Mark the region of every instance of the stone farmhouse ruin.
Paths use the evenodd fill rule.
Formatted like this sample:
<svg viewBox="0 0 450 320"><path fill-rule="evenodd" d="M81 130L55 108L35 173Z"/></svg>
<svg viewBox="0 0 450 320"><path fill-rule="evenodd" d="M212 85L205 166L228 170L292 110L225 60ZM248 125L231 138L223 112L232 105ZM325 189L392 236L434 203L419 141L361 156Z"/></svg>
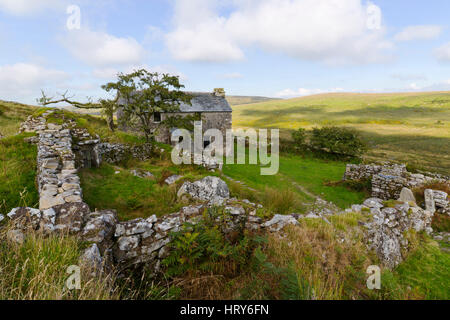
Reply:
<svg viewBox="0 0 450 320"><path fill-rule="evenodd" d="M174 143L179 141L171 141L171 133L178 128L171 128L160 126L160 123L169 117L178 116L184 117L189 116L195 116L202 121L202 129L203 133L210 129L219 129L225 138L227 130L232 128L232 110L225 97L225 93L223 89L214 89L213 93L201 92L185 92L192 97L191 104L181 102L179 108L179 112L169 113L165 113L155 112L152 117L152 125L154 130L158 130L155 137L157 142L168 144ZM117 113L117 119L120 125L120 129L126 131L133 131L133 127L122 123L122 125L120 120L124 116L123 112L120 108ZM205 146L212 142L209 137L204 137L204 142ZM126 102L119 100L119 105Z"/></svg>
<svg viewBox="0 0 450 320"><path fill-rule="evenodd" d="M79 260L100 272L111 270L125 271L129 269L145 267L155 276L164 271L162 261L170 254L172 237L171 232L179 231L186 222L193 224L204 218L205 210L219 206L223 207L224 213L217 216L215 221L225 235L246 231L278 233L283 238L283 228L288 225L299 225L299 219L319 219L330 225L329 217L349 212L359 213L366 218L358 221L367 248L375 252L383 265L391 269L403 261L409 249L408 233L413 232L425 232L432 235L431 220L435 214L450 215L450 200L446 192L429 189L424 190L424 205L417 202L410 188L424 186L429 182L449 183L449 177L427 174L410 174L404 165L390 164L376 165L360 165L348 164L344 180L372 179L372 197L344 211L319 198L305 215L294 213L286 215L275 214L271 220L260 218L256 212L263 206L245 199L232 198L227 183L218 177L208 176L195 182L185 181L177 190L177 199L194 199L195 203L182 208L179 212L171 213L158 217L154 215L129 221L120 221L115 210L92 210L84 201L78 170L91 164L105 162L116 164L127 154L144 159L152 156L133 146L105 143L71 120L59 125L47 121L53 111L49 110L34 119L31 115L21 127L21 132L36 132L36 136L28 137L26 141L37 145L37 181L39 196L39 208L16 207L7 214L10 226L7 235L10 241L23 243L29 229L44 235L57 234L71 234L90 244ZM86 159L87 148L96 155L92 159ZM7 218L0 214L0 222ZM166 184L173 184L177 178ZM147 172L144 177L152 176Z"/></svg>

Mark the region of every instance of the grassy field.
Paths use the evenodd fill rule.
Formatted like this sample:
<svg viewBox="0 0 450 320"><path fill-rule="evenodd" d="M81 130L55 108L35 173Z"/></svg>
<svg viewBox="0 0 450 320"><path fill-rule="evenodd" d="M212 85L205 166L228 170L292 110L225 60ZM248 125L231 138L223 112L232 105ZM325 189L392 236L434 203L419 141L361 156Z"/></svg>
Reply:
<svg viewBox="0 0 450 320"><path fill-rule="evenodd" d="M361 94L339 93L317 95L294 99L271 101L261 103L233 106L233 128L280 128L282 138L290 139L290 132L300 127L308 129L319 126L331 125L351 127L360 131L362 135L369 143L371 150L367 156L367 160L391 160L404 162L420 168L450 174L450 92L434 92L430 93Z"/></svg>

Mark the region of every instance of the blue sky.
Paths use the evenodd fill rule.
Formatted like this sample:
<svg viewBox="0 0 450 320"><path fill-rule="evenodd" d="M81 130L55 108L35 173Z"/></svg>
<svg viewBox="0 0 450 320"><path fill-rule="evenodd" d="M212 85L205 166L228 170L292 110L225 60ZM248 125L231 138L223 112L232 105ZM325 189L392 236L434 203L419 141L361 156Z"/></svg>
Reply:
<svg viewBox="0 0 450 320"><path fill-rule="evenodd" d="M450 0L374 0L370 2L359 0L75 0L0 0L0 99L33 103L43 88L49 95L69 89L80 100L87 96L96 98L102 95L100 85L112 80L117 72L126 72L140 67L179 75L187 90L196 91L211 91L216 87L225 87L227 94L291 97L326 92L374 92L450 90ZM76 11L67 11L70 5L80 9L80 28L78 28Z"/></svg>

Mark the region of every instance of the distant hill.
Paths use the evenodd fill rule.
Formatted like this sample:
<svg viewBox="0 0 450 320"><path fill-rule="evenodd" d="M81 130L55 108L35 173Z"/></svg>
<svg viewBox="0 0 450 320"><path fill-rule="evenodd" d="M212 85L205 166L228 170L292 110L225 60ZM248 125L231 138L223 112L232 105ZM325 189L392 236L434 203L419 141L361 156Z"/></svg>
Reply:
<svg viewBox="0 0 450 320"><path fill-rule="evenodd" d="M274 98L255 96L227 96L226 98L230 105L234 106L235 105L240 105L257 103L270 101L275 100L282 100L278 98Z"/></svg>
<svg viewBox="0 0 450 320"><path fill-rule="evenodd" d="M315 95L298 98L233 106L233 128L280 128L281 138L291 138L290 132L299 128L309 129L327 125L351 127L360 131L371 147L370 157L379 160L395 160L448 174L450 170L450 91L444 92L385 93L377 94L335 93Z"/></svg>

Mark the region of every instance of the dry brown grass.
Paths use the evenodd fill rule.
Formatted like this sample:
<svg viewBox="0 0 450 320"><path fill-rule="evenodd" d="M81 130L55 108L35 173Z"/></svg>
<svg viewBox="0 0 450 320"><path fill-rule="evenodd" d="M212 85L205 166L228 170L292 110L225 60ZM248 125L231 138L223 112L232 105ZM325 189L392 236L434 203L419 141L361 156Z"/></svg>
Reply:
<svg viewBox="0 0 450 320"><path fill-rule="evenodd" d="M337 221L333 221L337 228L320 221L301 221L301 226L286 228L286 238L281 238L275 235L271 236L269 240L269 251L276 253L270 256L270 261L275 265L286 268L292 266L296 272L299 283L308 283L308 294L302 294L303 297L313 299L346 299L360 298L365 285L363 276L367 266L371 265L371 258L367 256L367 251L363 243L361 234L353 226L357 217L353 215L336 217Z"/></svg>

